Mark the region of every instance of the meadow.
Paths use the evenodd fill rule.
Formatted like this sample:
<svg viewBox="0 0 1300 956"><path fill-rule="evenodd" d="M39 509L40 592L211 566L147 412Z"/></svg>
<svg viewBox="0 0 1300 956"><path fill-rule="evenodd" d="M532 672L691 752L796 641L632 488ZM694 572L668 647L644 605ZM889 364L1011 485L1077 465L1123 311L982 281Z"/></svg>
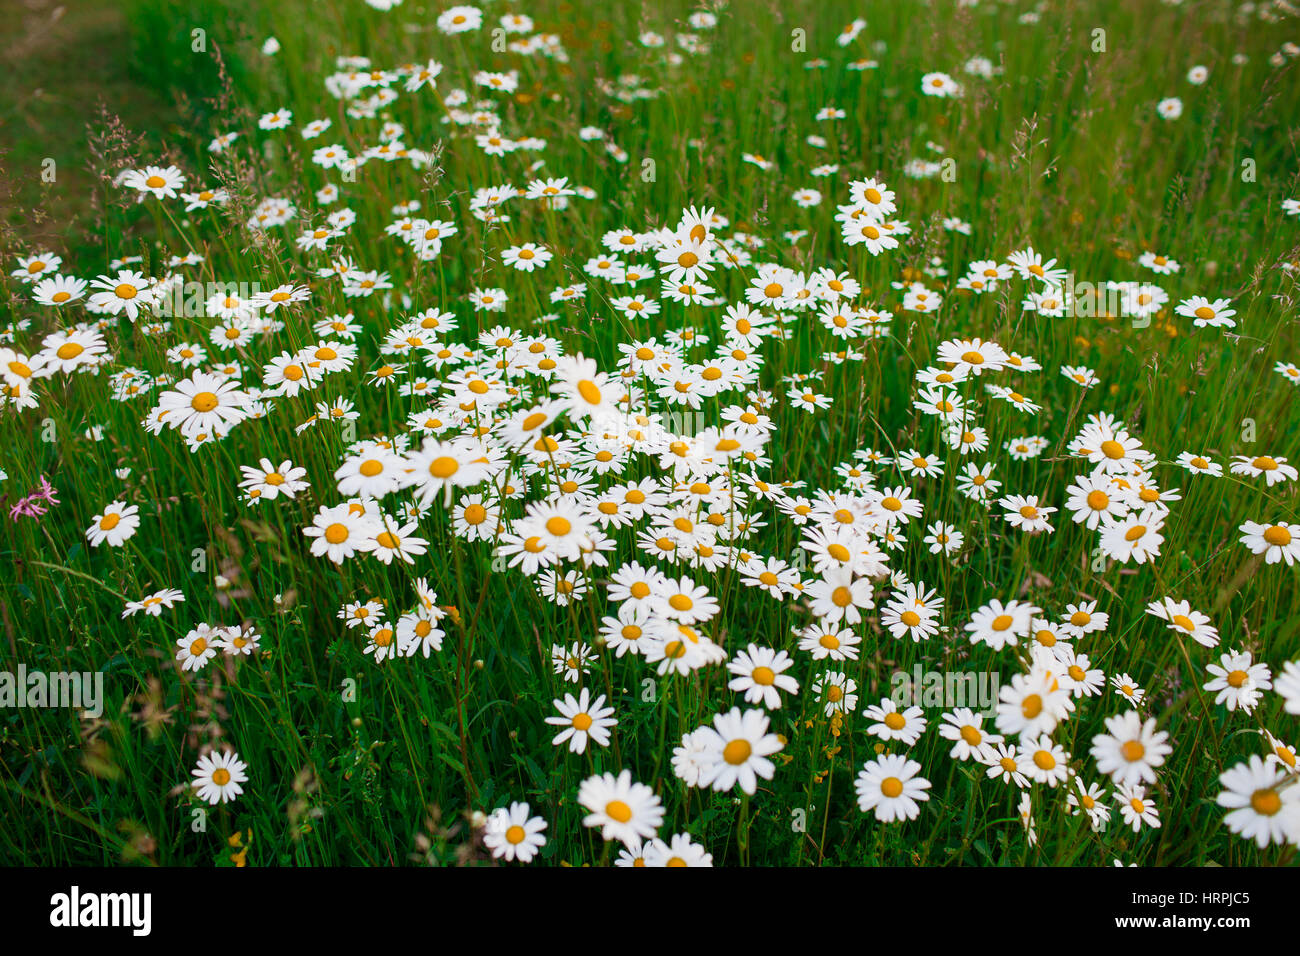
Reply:
<svg viewBox="0 0 1300 956"><path fill-rule="evenodd" d="M1043 0L424 4L411 0L124 0L122 72L153 97L137 110L82 111L77 132L6 122L3 197L31 205L0 228L0 495L0 674L80 674L103 691L93 707L0 694L0 862L45 865L1290 866L1300 837L1300 518L1297 507L1300 233L1300 29L1287 2Z"/></svg>

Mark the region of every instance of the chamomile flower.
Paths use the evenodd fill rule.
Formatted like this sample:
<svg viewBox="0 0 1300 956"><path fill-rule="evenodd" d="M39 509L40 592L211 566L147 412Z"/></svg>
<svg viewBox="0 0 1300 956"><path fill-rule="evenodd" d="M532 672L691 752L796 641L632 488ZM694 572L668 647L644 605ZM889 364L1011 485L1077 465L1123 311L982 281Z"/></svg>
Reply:
<svg viewBox="0 0 1300 956"><path fill-rule="evenodd" d="M1002 735L988 733L983 727L984 715L976 713L968 708L957 708L951 712L944 713L937 730L942 738L953 742L953 746L949 753L950 757L960 760L978 759L984 755L988 749L1003 741Z"/></svg>
<svg viewBox="0 0 1300 956"><path fill-rule="evenodd" d="M834 661L858 659L858 649L861 639L852 629L832 623L816 623L799 632L799 650L809 653L814 661L828 659Z"/></svg>
<svg viewBox="0 0 1300 956"><path fill-rule="evenodd" d="M1251 755L1248 762L1236 764L1223 772L1218 779L1223 789L1216 798L1216 804L1229 810L1224 821L1230 831L1254 842L1262 849L1273 843L1300 844L1300 787L1289 785L1288 775L1283 771L1269 765L1255 755Z"/></svg>
<svg viewBox="0 0 1300 956"><path fill-rule="evenodd" d="M1223 704L1230 712L1240 708L1246 713L1252 712L1262 698L1262 691L1272 689L1271 672L1265 663L1254 663L1250 651L1222 653L1219 663L1206 664L1206 671L1214 677L1203 686L1206 691L1216 692L1215 704Z"/></svg>
<svg viewBox="0 0 1300 956"><path fill-rule="evenodd" d="M593 776L583 780L578 793L578 802L589 811L583 822L586 827L600 827L603 839L619 841L630 847L654 836L664 817L664 811L661 801L648 786L633 781L631 771L623 770L616 778L611 772Z"/></svg>
<svg viewBox="0 0 1300 956"><path fill-rule="evenodd" d="M927 722L920 707L915 705L901 711L892 698L885 697L877 704L870 705L864 711L864 716L875 722L868 726L868 733L887 741L900 741L909 746L914 745L927 726Z"/></svg>
<svg viewBox="0 0 1300 956"><path fill-rule="evenodd" d="M1105 719L1105 733L1094 735L1090 752L1100 771L1109 775L1117 785L1154 783L1156 779L1155 769L1163 765L1172 748L1167 742L1169 734L1156 730L1155 718L1142 719L1133 709Z"/></svg>
<svg viewBox="0 0 1300 956"><path fill-rule="evenodd" d="M224 638L223 629L213 627L205 623L200 623L176 642L177 651L174 658L182 664L182 670L196 672L204 667L217 653Z"/></svg>
<svg viewBox="0 0 1300 956"><path fill-rule="evenodd" d="M1119 805L1123 822L1136 833L1145 825L1152 828L1160 828L1161 822L1158 810L1153 801L1147 794L1147 787L1140 785L1119 785L1116 790L1114 796Z"/></svg>
<svg viewBox="0 0 1300 956"><path fill-rule="evenodd" d="M222 751L201 755L193 772L193 784L199 798L211 805L224 804L234 800L243 793L243 784L248 781L247 766L233 750L227 749Z"/></svg>
<svg viewBox="0 0 1300 956"><path fill-rule="evenodd" d="M863 813L872 812L878 822L891 822L916 819L920 811L920 803L929 800L930 781L919 775L922 769L919 763L901 755L885 754L865 764L855 780L855 787L859 808Z"/></svg>
<svg viewBox="0 0 1300 956"><path fill-rule="evenodd" d="M600 694L592 701L588 688L582 688L577 698L567 693L563 700L556 699L552 703L560 715L545 718L547 723L563 728L551 741L556 746L567 742L571 752L581 754L585 752L589 741L603 747L609 745L610 740L609 729L617 724L612 707L605 707L605 696Z"/></svg>
<svg viewBox="0 0 1300 956"><path fill-rule="evenodd" d="M491 851L494 858L530 863L547 841L543 833L549 824L540 816L532 816L529 804L525 802L512 802L508 808L499 808L490 815L484 825L483 836L484 845Z"/></svg>
<svg viewBox="0 0 1300 956"><path fill-rule="evenodd" d="M743 694L746 703L761 704L770 709L778 709L781 705L780 691L797 695L799 684L795 679L783 672L792 668L794 661L785 652L761 647L751 643L746 650L740 651L728 665L728 670L735 675L727 685L730 690Z"/></svg>
<svg viewBox="0 0 1300 956"><path fill-rule="evenodd" d="M737 707L725 714L716 714L711 726L701 727L698 732L703 735L702 745L705 749L705 756L700 775L700 784L722 792L738 785L744 792L751 795L756 791L758 778L772 779L776 766L769 758L784 747L783 741L776 735L768 732L769 717L760 710L742 711Z"/></svg>
<svg viewBox="0 0 1300 956"><path fill-rule="evenodd" d="M128 505L123 501L114 501L104 508L103 512L94 516L91 526L86 530L85 535L92 547L99 547L102 543L112 547L120 547L135 534L140 525L139 507L135 505Z"/></svg>
<svg viewBox="0 0 1300 956"><path fill-rule="evenodd" d="M1296 467L1287 464L1287 458L1263 455L1255 457L1243 456L1235 456L1229 466L1231 473L1255 478L1264 476L1267 488L1281 482L1296 480L1298 473Z"/></svg>
<svg viewBox="0 0 1300 956"><path fill-rule="evenodd" d="M1284 560L1289 567L1300 558L1300 525L1280 521L1269 524L1246 521L1238 528L1242 532L1239 541L1255 554L1264 554L1266 564L1274 564Z"/></svg>
<svg viewBox="0 0 1300 956"><path fill-rule="evenodd" d="M688 833L674 834L668 842L655 838L644 849L644 866L649 867L713 867L713 857L702 846L694 842Z"/></svg>
<svg viewBox="0 0 1300 956"><path fill-rule="evenodd" d="M1043 784L1053 788L1066 781L1070 775L1069 762L1070 756L1061 745L1055 742L1048 735L1044 734L1037 738L1026 741L1022 737L1022 746L1018 757L1021 773L1033 782Z"/></svg>

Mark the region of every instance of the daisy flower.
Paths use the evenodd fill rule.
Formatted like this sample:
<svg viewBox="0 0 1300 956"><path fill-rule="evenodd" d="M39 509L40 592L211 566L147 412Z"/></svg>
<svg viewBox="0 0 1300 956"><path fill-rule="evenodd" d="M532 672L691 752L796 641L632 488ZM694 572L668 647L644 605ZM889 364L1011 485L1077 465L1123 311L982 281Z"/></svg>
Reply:
<svg viewBox="0 0 1300 956"><path fill-rule="evenodd" d="M987 733L983 728L984 716L976 713L968 708L957 708L951 712L944 713L938 731L942 738L954 742L948 756L958 760L979 759L991 747L1004 741L1000 735Z"/></svg>
<svg viewBox="0 0 1300 956"><path fill-rule="evenodd" d="M214 628L205 623L201 623L188 632L186 636L176 641L177 651L175 659L180 662L184 671L197 671L203 668L217 653L224 635L223 629Z"/></svg>
<svg viewBox="0 0 1300 956"><path fill-rule="evenodd" d="M901 755L885 754L866 764L855 780L855 788L861 812L873 812L877 821L884 822L915 819L920 813L919 802L929 800L930 781L918 775L922 768L919 763Z"/></svg>
<svg viewBox="0 0 1300 956"><path fill-rule="evenodd" d="M589 811L583 822L586 827L600 827L604 840L616 840L630 847L648 838L652 838L663 821L664 811L661 801L648 786L632 781L631 771L623 770L616 778L611 772L593 776L583 780L578 792L578 802Z"/></svg>
<svg viewBox="0 0 1300 956"><path fill-rule="evenodd" d="M234 751L228 749L218 753L201 755L196 768L192 773L198 797L212 805L234 801L243 791L242 784L247 782L247 766Z"/></svg>
<svg viewBox="0 0 1300 956"><path fill-rule="evenodd" d="M542 832L547 829L548 823L539 816L531 816L529 803L523 802L512 802L508 808L499 808L490 815L484 825L483 842L495 859L504 859L508 862L518 859L522 863L529 863L547 841Z"/></svg>
<svg viewBox="0 0 1300 956"><path fill-rule="evenodd" d="M1135 833L1139 831L1143 824L1153 828L1159 828L1161 824L1159 812L1154 803L1146 794L1146 787L1141 785L1120 785L1114 795L1119 804L1124 823L1132 828Z"/></svg>
<svg viewBox="0 0 1300 956"><path fill-rule="evenodd" d="M914 745L928 724L919 705L900 710L892 698L885 697L877 704L870 705L864 711L864 716L875 722L868 727L868 733L887 741L899 740L908 746Z"/></svg>
<svg viewBox="0 0 1300 956"><path fill-rule="evenodd" d="M94 516L91 525L84 534L93 548L105 543L112 547L120 547L134 535L140 524L139 509L136 505L128 505L123 501L114 501L104 508L103 513Z"/></svg>
<svg viewBox="0 0 1300 956"><path fill-rule="evenodd" d="M563 700L554 700L553 705L559 712L559 716L546 717L546 723L565 728L552 739L552 744L557 746L567 741L571 752L580 754L585 752L589 740L600 746L608 746L610 741L609 728L617 725L618 721L612 717L615 709L605 707L605 695L600 695L592 702L588 688L582 688L577 698L568 693Z"/></svg>
<svg viewBox="0 0 1300 956"><path fill-rule="evenodd" d="M707 754L700 775L700 786L709 786L718 791L724 791L738 785L747 794L753 794L757 787L757 778L772 779L776 766L768 758L782 749L785 745L777 735L768 733L769 717L760 710L742 711L737 706L727 713L715 715L712 727L704 726L699 729Z"/></svg>
<svg viewBox="0 0 1300 956"><path fill-rule="evenodd" d="M713 857L701 846L693 842L689 833L672 835L669 842L656 838L644 849L644 866L649 867L713 867Z"/></svg>
<svg viewBox="0 0 1300 956"><path fill-rule="evenodd" d="M1203 685L1205 691L1216 692L1215 704L1224 704L1230 713L1239 707L1246 713L1252 712L1262 696L1261 691L1272 689L1271 672L1265 663L1252 663L1252 654L1248 651L1222 653L1218 664L1212 663L1206 665L1206 670L1215 678Z"/></svg>
<svg viewBox="0 0 1300 956"><path fill-rule="evenodd" d="M1217 805L1229 809L1224 822L1230 831L1247 839L1253 839L1260 849L1275 843L1300 843L1300 787L1288 784L1288 775L1281 770L1270 766L1256 755L1251 755L1248 762L1237 764L1223 772L1218 779L1223 789L1216 798Z"/></svg>
<svg viewBox="0 0 1300 956"><path fill-rule="evenodd" d="M1071 773L1068 764L1070 756L1060 745L1052 741L1049 735L1044 734L1035 739L1022 742L1022 748L1018 757L1021 773L1033 781L1053 788L1066 781Z"/></svg>
<svg viewBox="0 0 1300 956"><path fill-rule="evenodd" d="M1262 524L1247 520L1238 528L1242 533L1239 541L1255 554L1264 554L1266 564L1274 564L1284 560L1289 567L1300 558L1300 525L1280 521L1274 524Z"/></svg>
<svg viewBox="0 0 1300 956"><path fill-rule="evenodd" d="M743 693L746 703L761 704L770 709L778 709L781 705L780 691L797 694L799 686L794 677L782 673L794 665L794 661L785 652L761 647L751 643L746 650L738 652L736 658L728 663L728 670L737 676L731 679L727 688L738 693Z"/></svg>
<svg viewBox="0 0 1300 956"><path fill-rule="evenodd" d="M1137 712L1132 710L1105 719L1106 732L1093 737L1090 752L1101 772L1109 774L1116 785L1124 785L1156 782L1155 769L1163 764L1172 747L1167 743L1168 733L1156 731L1156 720L1150 717L1144 722Z"/></svg>
<svg viewBox="0 0 1300 956"><path fill-rule="evenodd" d="M1252 458L1248 456L1235 456L1229 467L1231 473L1253 477L1264 475L1268 488L1279 482L1296 480L1298 474L1296 467L1287 464L1287 458L1262 455Z"/></svg>

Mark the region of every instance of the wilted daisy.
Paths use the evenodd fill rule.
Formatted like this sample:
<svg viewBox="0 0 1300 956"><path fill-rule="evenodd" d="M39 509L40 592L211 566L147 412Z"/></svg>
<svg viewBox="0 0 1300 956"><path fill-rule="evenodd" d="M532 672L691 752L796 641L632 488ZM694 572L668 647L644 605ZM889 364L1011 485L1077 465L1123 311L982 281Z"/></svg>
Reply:
<svg viewBox="0 0 1300 956"><path fill-rule="evenodd" d="M128 601L122 613L122 618L130 617L137 613L142 612L148 616L159 617L163 609L171 609L177 603L185 600L183 593L177 589L165 588L136 601Z"/></svg>

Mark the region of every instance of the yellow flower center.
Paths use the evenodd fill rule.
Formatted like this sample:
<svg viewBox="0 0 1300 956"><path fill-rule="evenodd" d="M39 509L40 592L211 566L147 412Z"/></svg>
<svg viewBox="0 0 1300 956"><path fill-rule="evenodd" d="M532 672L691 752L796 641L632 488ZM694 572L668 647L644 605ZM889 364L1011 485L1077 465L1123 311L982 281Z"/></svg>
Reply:
<svg viewBox="0 0 1300 956"><path fill-rule="evenodd" d="M1139 741L1135 740L1131 740L1124 743L1121 748L1121 753L1125 760L1129 762L1135 762L1141 760L1145 754L1145 746Z"/></svg>
<svg viewBox="0 0 1300 956"><path fill-rule="evenodd" d="M1263 537L1266 542L1271 545L1283 547L1290 544L1292 540L1292 533L1286 528L1279 525L1268 527L1263 533Z"/></svg>
<svg viewBox="0 0 1300 956"><path fill-rule="evenodd" d="M1252 808L1261 815L1272 816L1278 813L1282 806L1282 800L1274 788L1264 788L1255 791L1251 797Z"/></svg>
<svg viewBox="0 0 1300 956"><path fill-rule="evenodd" d="M726 762L734 766L745 763L751 755L752 747L748 740L742 739L737 739L729 742L724 748L723 757Z"/></svg>
<svg viewBox="0 0 1300 956"><path fill-rule="evenodd" d="M454 458L447 456L441 456L433 459L429 466L429 472L433 477L441 479L446 479L452 476L459 470L460 466L459 462Z"/></svg>
<svg viewBox="0 0 1300 956"><path fill-rule="evenodd" d="M190 403L192 408L196 411L202 413L210 412L219 405L219 401L218 396L212 392L204 391L194 395Z"/></svg>

